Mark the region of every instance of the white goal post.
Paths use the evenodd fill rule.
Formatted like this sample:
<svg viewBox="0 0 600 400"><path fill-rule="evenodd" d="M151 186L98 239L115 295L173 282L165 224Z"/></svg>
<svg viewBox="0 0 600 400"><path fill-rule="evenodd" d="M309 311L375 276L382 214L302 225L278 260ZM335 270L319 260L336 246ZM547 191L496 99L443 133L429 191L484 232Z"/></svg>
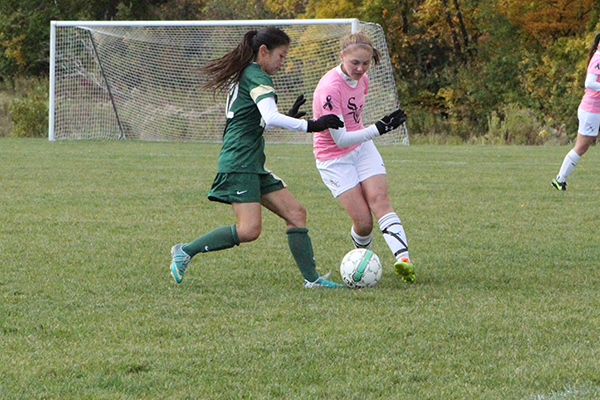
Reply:
<svg viewBox="0 0 600 400"><path fill-rule="evenodd" d="M283 29L292 39L285 66L273 77L280 111L286 113L298 95L304 94L308 101L302 108L310 119L312 112L312 93L322 75L339 63L339 43L342 36L361 30L369 34L375 47L383 53L380 64L369 69L370 86L362 116L364 125L373 123L399 106L397 91L384 34L381 26L355 19L315 19L309 20L159 21L51 21L49 88L49 140L74 139L131 139L161 141L194 141L221 142L225 122L225 95L201 89L207 78L202 75L202 66L209 60L217 58L235 48L247 31L270 25ZM266 142L297 143L311 143L313 135L280 129L270 129L265 132ZM394 133L376 138L379 144L393 143L408 144L408 136L404 125Z"/></svg>

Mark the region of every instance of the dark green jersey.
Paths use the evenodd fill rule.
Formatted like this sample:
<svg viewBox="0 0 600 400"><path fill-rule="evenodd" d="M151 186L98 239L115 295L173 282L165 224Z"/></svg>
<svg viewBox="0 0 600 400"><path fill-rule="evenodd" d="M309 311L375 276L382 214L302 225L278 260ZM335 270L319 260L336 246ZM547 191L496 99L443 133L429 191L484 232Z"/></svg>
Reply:
<svg viewBox="0 0 600 400"><path fill-rule="evenodd" d="M227 123L223 140L223 144L218 161L218 173L236 172L241 173L266 173L264 166L265 160L263 132L265 125L256 103L267 97L274 97L277 102L277 97L273 87L273 82L270 76L260 68L259 64L251 63L244 71L239 81L230 91L227 101Z"/></svg>

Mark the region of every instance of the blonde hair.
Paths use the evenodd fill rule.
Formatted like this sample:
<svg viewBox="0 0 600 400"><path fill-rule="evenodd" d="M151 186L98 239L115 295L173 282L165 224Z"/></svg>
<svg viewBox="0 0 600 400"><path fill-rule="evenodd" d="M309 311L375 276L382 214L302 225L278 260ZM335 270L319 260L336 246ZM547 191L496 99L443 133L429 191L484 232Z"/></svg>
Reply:
<svg viewBox="0 0 600 400"><path fill-rule="evenodd" d="M381 53L378 49L374 48L370 39L368 35L361 31L343 37L340 43L341 51L344 52L348 49L355 46L359 46L364 49L372 51L372 58L375 64L379 64L381 57Z"/></svg>

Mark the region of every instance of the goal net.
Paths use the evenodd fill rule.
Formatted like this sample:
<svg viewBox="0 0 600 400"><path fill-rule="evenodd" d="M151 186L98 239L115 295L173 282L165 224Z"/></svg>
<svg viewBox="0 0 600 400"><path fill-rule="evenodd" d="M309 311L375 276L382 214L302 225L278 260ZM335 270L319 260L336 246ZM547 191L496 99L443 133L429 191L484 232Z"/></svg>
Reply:
<svg viewBox="0 0 600 400"><path fill-rule="evenodd" d="M325 20L188 21L116 22L56 21L51 22L49 140L70 139L115 139L119 138L160 141L221 141L225 124L225 95L201 89L206 80L201 68L207 61L221 56L235 48L247 31L273 25L283 29L292 40L285 65L273 78L280 112L286 112L301 93L308 99L303 109L311 117L312 94L321 76L339 63L339 43L342 36L360 30L369 34L375 47L383 53L380 64L369 69L370 87L362 114L364 125L371 124L399 106L395 82L383 30L379 25L352 19ZM297 143L311 143L312 135L281 129L268 129L265 133L266 142ZM378 142L409 144L405 126L393 133L377 138Z"/></svg>

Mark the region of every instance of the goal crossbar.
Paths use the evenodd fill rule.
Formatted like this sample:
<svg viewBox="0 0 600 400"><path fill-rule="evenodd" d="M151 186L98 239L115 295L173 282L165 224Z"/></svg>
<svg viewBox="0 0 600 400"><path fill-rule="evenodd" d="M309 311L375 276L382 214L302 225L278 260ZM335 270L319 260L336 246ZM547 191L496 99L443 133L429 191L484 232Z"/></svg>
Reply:
<svg viewBox="0 0 600 400"><path fill-rule="evenodd" d="M83 26L87 27L108 26L245 26L260 25L264 26L275 25L279 26L288 25L310 25L333 24L354 24L354 31L358 25L359 20L355 18L339 19L310 19L312 20L296 19L264 20L231 20L221 21L217 20L203 21L51 21L51 25L58 26Z"/></svg>

